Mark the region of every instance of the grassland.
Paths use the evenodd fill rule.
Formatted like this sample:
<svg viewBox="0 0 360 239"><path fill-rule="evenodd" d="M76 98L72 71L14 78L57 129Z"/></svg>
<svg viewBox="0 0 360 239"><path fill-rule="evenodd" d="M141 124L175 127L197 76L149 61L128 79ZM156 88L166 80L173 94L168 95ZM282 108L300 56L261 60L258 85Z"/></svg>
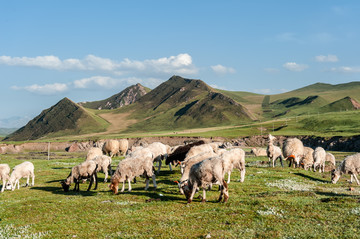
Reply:
<svg viewBox="0 0 360 239"><path fill-rule="evenodd" d="M236 170L232 175L232 181L229 185L230 197L228 203L216 203L219 192L214 190L207 193L208 203L201 203L198 197L192 204L188 205L183 195L179 194L177 187L173 181L181 178L178 167L172 173L165 165L157 178L158 188L144 191L144 179L138 179L138 183L133 185L133 191L113 196L106 183L100 182L98 190L65 193L61 190L59 182L68 175L70 168L83 160L85 153L53 152L49 161L43 153L25 152L27 153L1 155L0 163L7 163L12 167L24 160L31 160L35 166L35 186L13 191L6 191L0 194L0 238L204 238L208 237L215 238L359 238L360 192L359 186L352 185L355 191L349 191L348 176L343 176L337 184L329 184L329 173L323 174L285 167L270 168L264 163L265 157L246 157L246 178L244 183L237 182L240 176ZM336 158L339 162L347 153L334 152ZM113 160L114 167L119 162L120 157ZM85 190L88 186L83 184L80 190ZM103 173L99 179L103 181ZM21 184L26 183L22 179Z"/></svg>

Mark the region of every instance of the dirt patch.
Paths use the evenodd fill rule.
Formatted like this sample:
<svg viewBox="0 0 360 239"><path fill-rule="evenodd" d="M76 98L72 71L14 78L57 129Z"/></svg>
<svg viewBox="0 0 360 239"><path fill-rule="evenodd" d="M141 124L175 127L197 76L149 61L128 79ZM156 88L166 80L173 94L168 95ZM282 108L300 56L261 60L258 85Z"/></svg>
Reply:
<svg viewBox="0 0 360 239"><path fill-rule="evenodd" d="M121 114L107 113L99 114L99 116L103 118L110 123L110 125L107 130L106 132L102 132L101 134L106 134L117 133L121 131L126 129L129 126L137 122L137 120L133 119L128 119L128 117L133 113L131 112L127 113L119 113Z"/></svg>

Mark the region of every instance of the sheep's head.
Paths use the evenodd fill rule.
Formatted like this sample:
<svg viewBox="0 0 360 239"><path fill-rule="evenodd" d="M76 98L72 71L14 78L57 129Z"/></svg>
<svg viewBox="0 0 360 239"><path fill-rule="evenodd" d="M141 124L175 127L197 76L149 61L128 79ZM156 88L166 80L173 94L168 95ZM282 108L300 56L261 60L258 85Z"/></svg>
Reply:
<svg viewBox="0 0 360 239"><path fill-rule="evenodd" d="M5 187L5 189L10 190L12 190L13 186L12 187L12 182L10 181L8 181Z"/></svg>
<svg viewBox="0 0 360 239"><path fill-rule="evenodd" d="M341 175L340 171L339 171L335 169L334 168L331 172L331 180L333 184L337 184L336 183L339 179Z"/></svg>
<svg viewBox="0 0 360 239"><path fill-rule="evenodd" d="M66 181L62 181L60 182L62 186L62 187L65 192L68 192L70 187L70 183L69 185Z"/></svg>
<svg viewBox="0 0 360 239"><path fill-rule="evenodd" d="M115 175L113 175L111 179L111 184L109 186L110 190L112 190L114 194L117 194L118 192L119 178Z"/></svg>

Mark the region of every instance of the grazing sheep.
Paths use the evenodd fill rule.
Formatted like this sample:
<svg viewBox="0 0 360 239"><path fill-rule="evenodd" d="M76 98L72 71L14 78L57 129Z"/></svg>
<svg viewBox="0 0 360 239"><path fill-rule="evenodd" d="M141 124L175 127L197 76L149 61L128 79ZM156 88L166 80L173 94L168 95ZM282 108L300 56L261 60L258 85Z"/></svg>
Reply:
<svg viewBox="0 0 360 239"><path fill-rule="evenodd" d="M150 144L145 148L149 149L152 152L153 156L153 162L157 162L158 164L158 169L156 173L158 174L160 172L162 161L162 159L167 158L170 151L170 146L162 144L161 142L155 142L151 144ZM169 164L170 171L172 171L171 164Z"/></svg>
<svg viewBox="0 0 360 239"><path fill-rule="evenodd" d="M185 145L176 147L176 148L168 157L165 162L168 166L170 163L176 166L185 159L186 155L192 147L203 144L205 144L206 143L202 140L189 144Z"/></svg>
<svg viewBox="0 0 360 239"><path fill-rule="evenodd" d="M304 169L307 170L310 168L312 168L314 163L313 153L314 151L312 148L308 147L304 147L304 151L303 158L301 160L301 165L303 165Z"/></svg>
<svg viewBox="0 0 360 239"><path fill-rule="evenodd" d="M1 192L3 192L6 186L6 183L8 179L9 181L10 168L8 164L0 164L0 180L4 181L3 182Z"/></svg>
<svg viewBox="0 0 360 239"><path fill-rule="evenodd" d="M300 160L303 156L304 147L302 142L299 139L295 138L289 138L284 142L283 151L283 155L285 158L285 160L289 159L289 168L293 163L293 167L299 167L300 163Z"/></svg>
<svg viewBox="0 0 360 239"><path fill-rule="evenodd" d="M118 154L119 152L119 141L115 140L107 140L104 144L102 150L105 155L109 155L111 157Z"/></svg>
<svg viewBox="0 0 360 239"><path fill-rule="evenodd" d="M26 161L14 167L7 184L7 189L12 189L10 190L14 191L16 187L16 183L18 185L18 189L20 189L19 180L22 178L27 178L27 181L26 186L28 186L30 177L32 178L32 182L31 186L34 186L34 177L35 179L34 170L34 165L30 162Z"/></svg>
<svg viewBox="0 0 360 239"><path fill-rule="evenodd" d="M334 166L336 166L336 162L335 157L334 155L330 153L326 153L325 162L329 162Z"/></svg>
<svg viewBox="0 0 360 239"><path fill-rule="evenodd" d="M111 176L112 175L111 162L112 161L111 157L104 155L100 155L102 156L96 156L96 157L92 159L97 165L97 173L99 172L103 172L105 175L104 181L106 184L107 180L109 171Z"/></svg>
<svg viewBox="0 0 360 239"><path fill-rule="evenodd" d="M188 152L185 157L184 162L193 157L200 154L214 152L213 149L210 144L203 144L201 145L192 147ZM181 167L181 173L183 173L183 167ZM182 163L181 161L180 164Z"/></svg>
<svg viewBox="0 0 360 239"><path fill-rule="evenodd" d="M321 147L316 147L313 153L314 162L313 167L315 173L318 167L319 168L319 172L324 172L325 166L325 162L326 154L325 150Z"/></svg>
<svg viewBox="0 0 360 239"><path fill-rule="evenodd" d="M360 185L359 181L356 176L360 173L360 153L356 153L358 154L351 155L346 157L341 163L337 169L332 170L331 175L331 179L334 184L339 180L342 174L351 174L351 184L353 180L354 177L358 185Z"/></svg>
<svg viewBox="0 0 360 239"><path fill-rule="evenodd" d="M193 165L204 160L205 159L218 156L215 153L210 151L211 152L204 152L200 154L198 154L182 162L181 163L181 170L182 176L180 180L180 183L178 183L179 189L181 194L184 194L183 189L183 183L185 183L188 181L189 177L190 170Z"/></svg>
<svg viewBox="0 0 360 239"><path fill-rule="evenodd" d="M118 194L118 187L119 183L124 183L120 192L124 192L125 188L125 183L127 179L129 187L128 189L129 193L131 190L131 180L138 176L144 175L146 178L146 185L145 190L147 190L149 186L149 178L152 177L153 183L155 188L157 187L155 178L155 174L153 172L153 165L152 156L147 155L146 157L142 156L140 158L137 154L136 156L128 157L120 162L115 172L111 178L111 182L110 187L114 194Z"/></svg>
<svg viewBox="0 0 360 239"><path fill-rule="evenodd" d="M267 156L269 159L269 166L271 166L271 161L272 163L272 167L275 167L277 158L280 158L280 162L282 167L283 167L283 160L284 158L281 150L280 147L274 145L273 143L276 138L270 134L268 136L268 146L266 150L267 154Z"/></svg>
<svg viewBox="0 0 360 239"><path fill-rule="evenodd" d="M198 187L201 187L203 190L203 195L202 202L206 202L206 189L214 183L219 183L221 192L218 202L220 202L224 194L224 202L228 201L229 195L228 190L228 186L224 179L224 167L225 161L218 157L212 157L214 158L209 158L202 161L193 165L190 170L189 177L188 181L182 185L182 189L189 203L191 203L193 199L195 193Z"/></svg>
<svg viewBox="0 0 360 239"><path fill-rule="evenodd" d="M94 147L90 148L87 154L86 159L87 160L91 160L97 156L102 156L103 154L103 152L101 148L97 147Z"/></svg>
<svg viewBox="0 0 360 239"><path fill-rule="evenodd" d="M127 152L129 147L129 143L127 139L120 139L119 142L119 151L120 155L125 156Z"/></svg>
<svg viewBox="0 0 360 239"><path fill-rule="evenodd" d="M220 156L224 161L225 163L224 170L224 174L227 173L228 177L227 184L231 183L230 182L230 176L233 169L233 168L237 168L240 172L240 182L244 182L246 169L245 168L245 153L242 149L238 148L235 148L228 151L223 152Z"/></svg>
<svg viewBox="0 0 360 239"><path fill-rule="evenodd" d="M90 179L90 183L88 188L87 191L89 191L90 190L93 183L95 180L95 185L94 190L98 189L97 188L98 183L97 176L97 166L96 162L92 160L88 160L78 165L73 167L69 175L66 180L62 181L61 184L65 192L68 192L70 187L71 183L75 183L74 191L79 191L79 186L80 182L84 179Z"/></svg>
<svg viewBox="0 0 360 239"><path fill-rule="evenodd" d="M255 147L251 149L250 153L253 153L256 157L263 156L267 156L267 150L262 148L255 148Z"/></svg>

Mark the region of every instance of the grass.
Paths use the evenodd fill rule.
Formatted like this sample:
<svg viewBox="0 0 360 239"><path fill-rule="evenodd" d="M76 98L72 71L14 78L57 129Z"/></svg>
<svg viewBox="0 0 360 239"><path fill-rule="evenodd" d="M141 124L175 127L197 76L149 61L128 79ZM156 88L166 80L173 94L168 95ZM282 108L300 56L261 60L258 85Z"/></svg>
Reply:
<svg viewBox="0 0 360 239"><path fill-rule="evenodd" d="M232 174L232 181L229 185L230 197L228 203L215 203L219 193L216 189L207 193L207 203L201 203L197 197L192 204L188 205L183 195L179 194L177 187L172 181L180 179L179 167L172 173L165 165L157 178L158 186L156 190L150 186L150 191L144 191L144 179L138 179L138 183L133 185L133 191L115 195L110 192L106 183L100 182L98 190L86 192L87 185L80 185L81 192L63 192L58 182L67 176L71 167L83 161L85 153L54 152L50 161L46 160L46 155L26 153L2 155L0 163L7 163L12 167L27 159L35 164L35 186L13 191L6 191L0 194L0 238L114 238L203 238L208 237L219 238L356 238L359 234L360 223L358 219L360 214L360 188L353 185L355 191L349 191L348 175L343 176L337 184L329 184L329 173L323 174L285 167L269 168L265 157L246 157L247 165L245 183L236 182L240 177L238 170ZM349 153L334 152L338 162ZM114 166L121 160L117 158L112 161ZM103 181L103 173L99 179ZM21 185L26 182L22 178Z"/></svg>

